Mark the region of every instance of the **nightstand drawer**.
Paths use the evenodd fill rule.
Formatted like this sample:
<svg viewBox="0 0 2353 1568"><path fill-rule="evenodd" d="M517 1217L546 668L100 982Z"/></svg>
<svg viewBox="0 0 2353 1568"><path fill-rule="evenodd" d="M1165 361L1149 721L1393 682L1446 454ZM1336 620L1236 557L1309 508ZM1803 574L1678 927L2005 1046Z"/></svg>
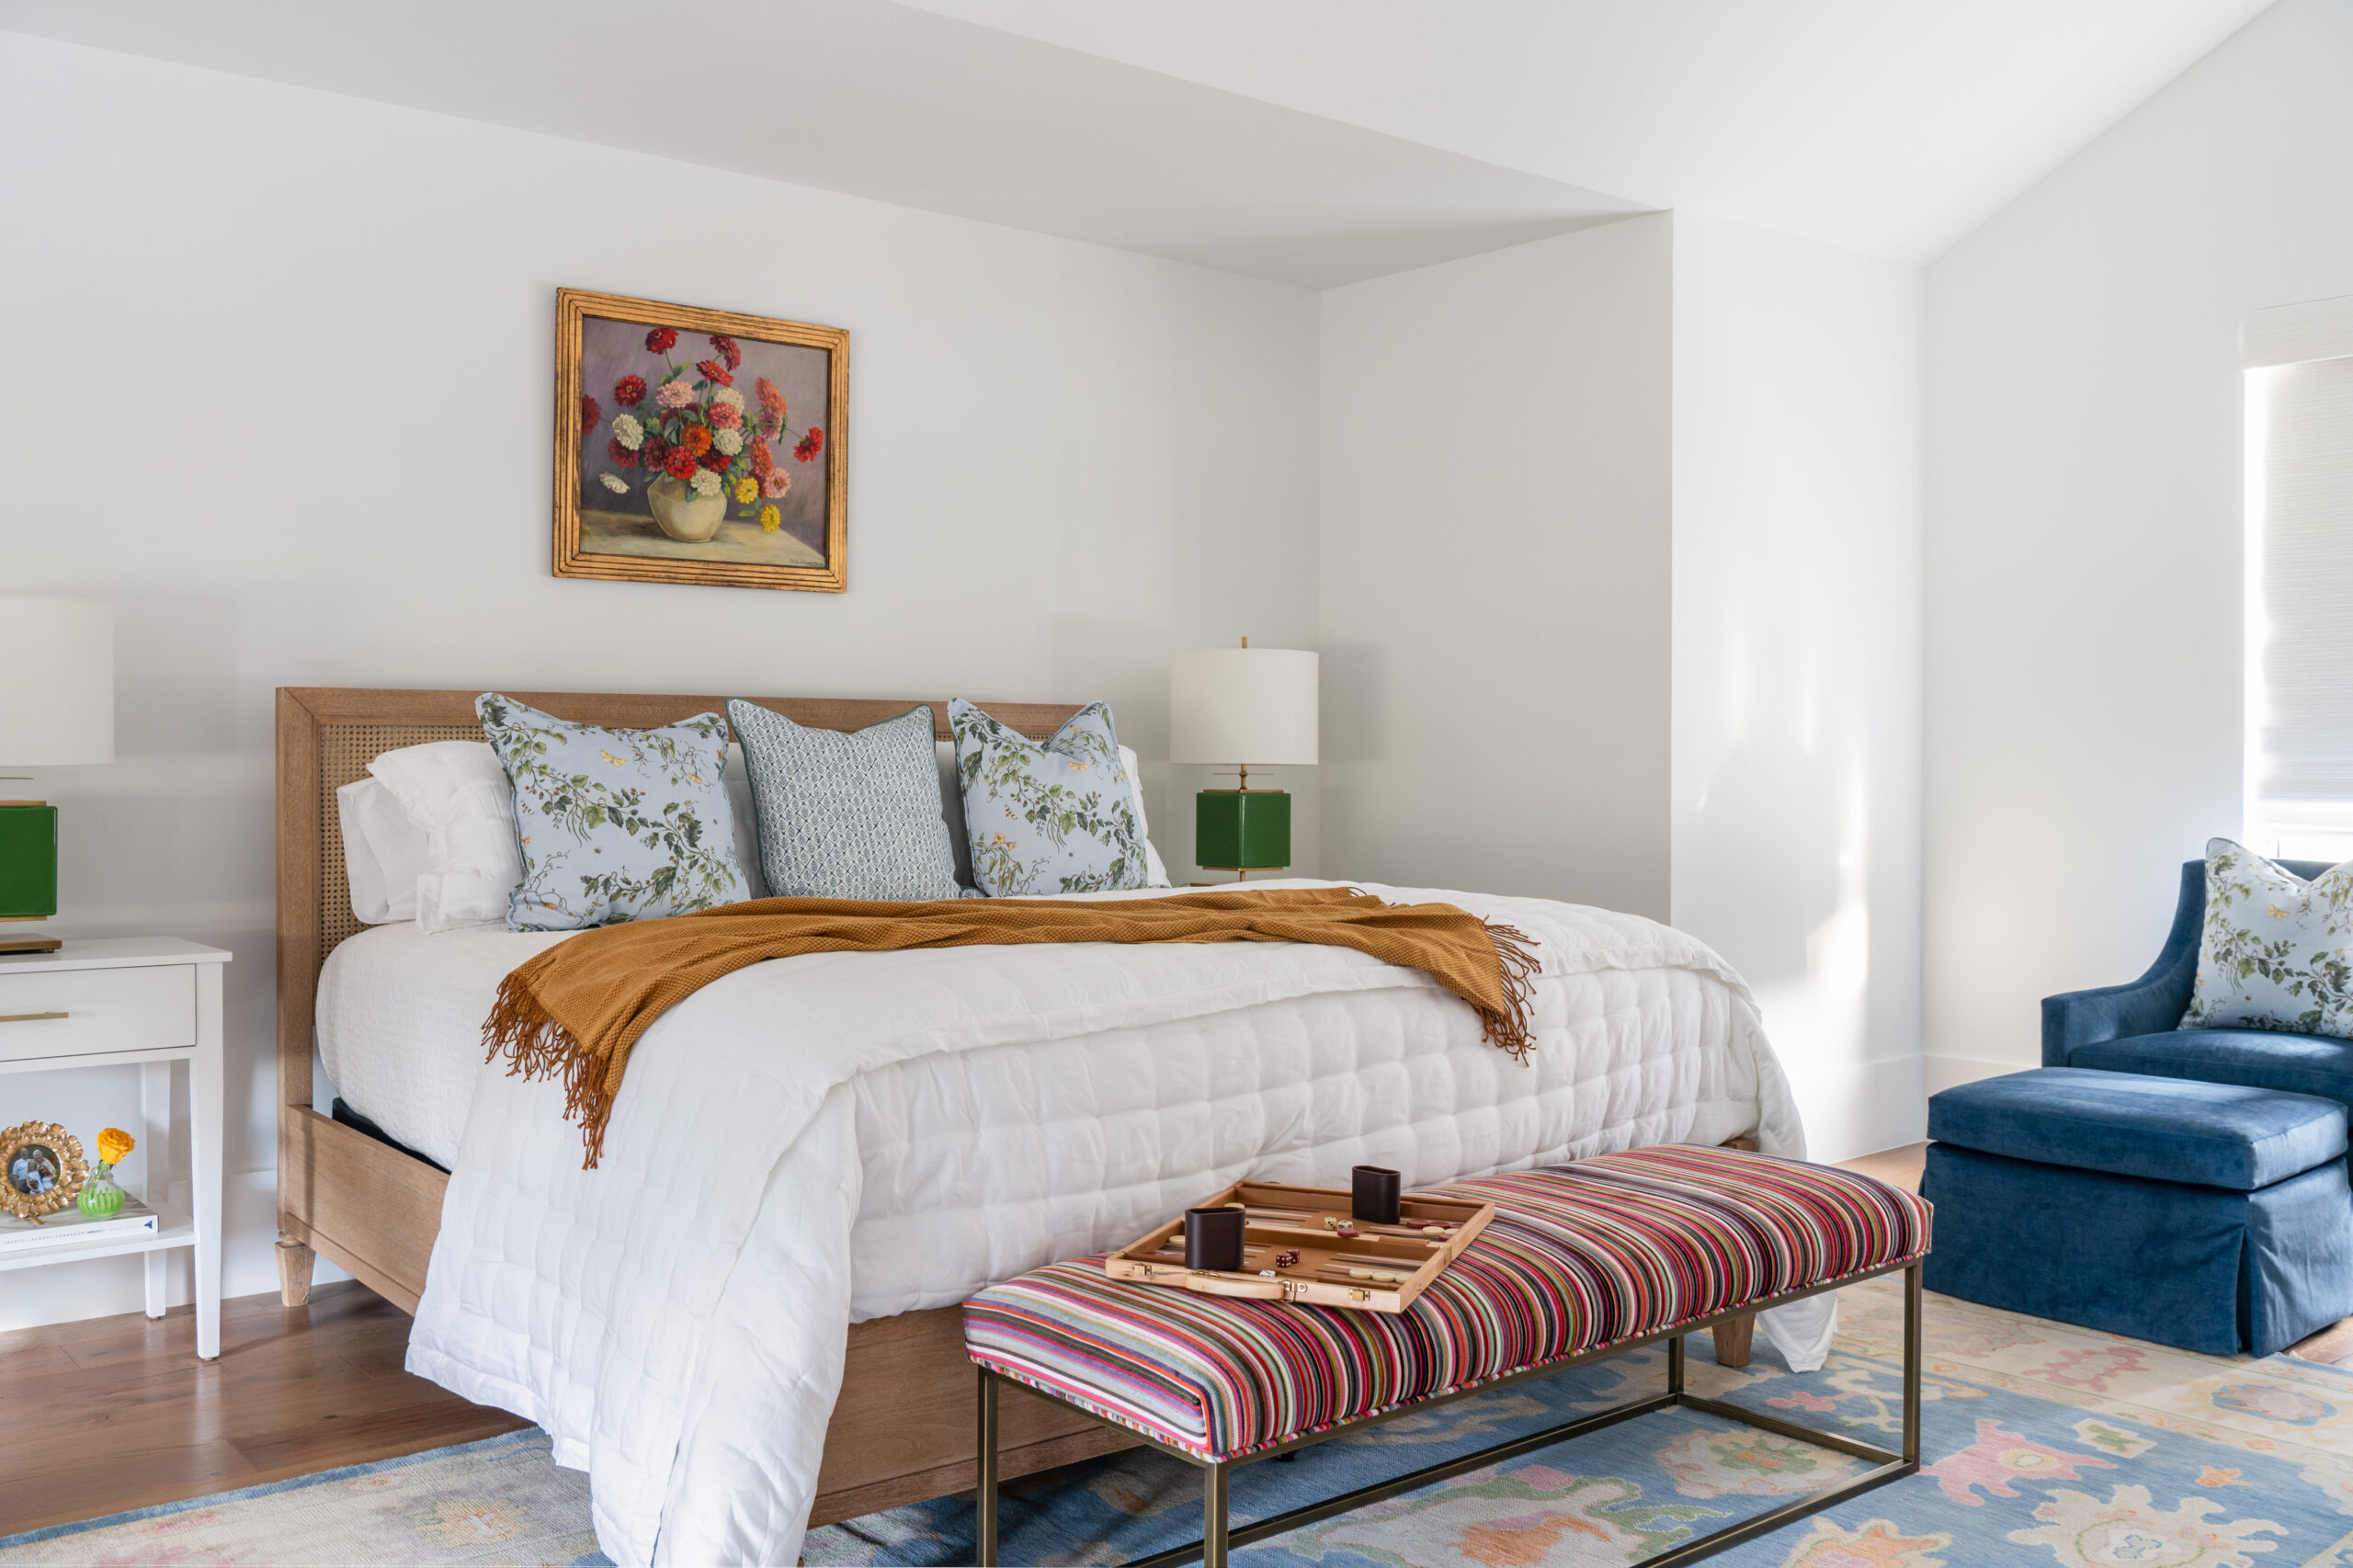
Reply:
<svg viewBox="0 0 2353 1568"><path fill-rule="evenodd" d="M0 975L0 1061L191 1046L196 1042L196 971L190 964L85 970Z"/></svg>

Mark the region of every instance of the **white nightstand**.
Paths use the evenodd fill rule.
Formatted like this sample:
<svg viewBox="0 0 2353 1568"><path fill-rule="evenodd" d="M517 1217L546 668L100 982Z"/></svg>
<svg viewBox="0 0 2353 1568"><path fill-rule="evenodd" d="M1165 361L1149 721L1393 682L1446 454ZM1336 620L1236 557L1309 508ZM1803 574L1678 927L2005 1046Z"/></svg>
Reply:
<svg viewBox="0 0 2353 1568"><path fill-rule="evenodd" d="M141 1198L161 1216L158 1232L0 1252L0 1271L130 1253L146 1253L146 1314L156 1319L165 1312L164 1252L174 1247L193 1247L198 1356L209 1361L220 1355L223 1082L222 968L232 954L176 937L69 940L55 953L0 955L0 1074L126 1064L141 1066ZM175 1060L188 1062L190 1114L189 1189L193 1213L178 1211L167 1201L171 1175L170 1074Z"/></svg>

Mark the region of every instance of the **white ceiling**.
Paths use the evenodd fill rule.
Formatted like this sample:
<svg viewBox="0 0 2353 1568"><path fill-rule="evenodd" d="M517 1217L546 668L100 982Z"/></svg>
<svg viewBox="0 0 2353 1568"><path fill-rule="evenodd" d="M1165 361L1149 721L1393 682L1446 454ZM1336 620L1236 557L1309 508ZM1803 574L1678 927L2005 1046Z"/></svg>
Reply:
<svg viewBox="0 0 2353 1568"><path fill-rule="evenodd" d="M711 66L667 59L656 14L627 0L0 0L0 28L551 133L1318 287L1476 253L1640 210L1685 205L1902 260L1932 257L2263 8L2264 0L1187 0L1181 5L1065 0L700 0L696 31L728 42Z"/></svg>
<svg viewBox="0 0 2353 1568"><path fill-rule="evenodd" d="M1614 193L1650 208L1689 207L1876 255L1922 262L1940 253L2267 7L2271 0L1186 0L1183 5L1106 4L1101 0L909 0L910 4L1523 171Z"/></svg>
<svg viewBox="0 0 2353 1568"><path fill-rule="evenodd" d="M0 0L0 28L546 132L1320 288L1553 234L1639 210L1625 200L995 29L875 0L699 0L698 33L727 40L724 57L701 63L664 59L659 13L629 0Z"/></svg>

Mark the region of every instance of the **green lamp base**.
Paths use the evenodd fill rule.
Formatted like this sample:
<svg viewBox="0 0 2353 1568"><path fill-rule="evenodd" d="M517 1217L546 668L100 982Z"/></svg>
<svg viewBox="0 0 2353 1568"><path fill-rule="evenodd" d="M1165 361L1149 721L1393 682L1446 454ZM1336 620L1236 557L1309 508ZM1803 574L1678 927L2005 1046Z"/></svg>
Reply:
<svg viewBox="0 0 2353 1568"><path fill-rule="evenodd" d="M42 802L0 802L0 921L40 920L53 917L57 911L58 814L56 808ZM58 945L55 938L37 937L12 938L0 934L0 951L54 951Z"/></svg>
<svg viewBox="0 0 2353 1568"><path fill-rule="evenodd" d="M1280 869L1290 865L1290 798L1286 791L1246 790L1202 790L1197 796L1195 863L1205 869L1238 871Z"/></svg>

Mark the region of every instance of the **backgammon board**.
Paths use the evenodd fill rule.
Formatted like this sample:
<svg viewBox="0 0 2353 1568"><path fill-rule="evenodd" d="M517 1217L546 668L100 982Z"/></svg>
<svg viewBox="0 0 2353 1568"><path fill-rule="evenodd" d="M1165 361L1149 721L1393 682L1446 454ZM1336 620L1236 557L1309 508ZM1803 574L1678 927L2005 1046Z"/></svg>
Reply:
<svg viewBox="0 0 2353 1568"><path fill-rule="evenodd" d="M1400 1201L1400 1222L1386 1225L1352 1218L1350 1190L1245 1181L1204 1200L1200 1208L1240 1207L1245 1210L1243 1267L1239 1271L1195 1270L1187 1267L1182 1215L1105 1259L1107 1274L1114 1280L1177 1288L1215 1295L1286 1301L1382 1312L1401 1312L1483 1231L1494 1215L1493 1205L1408 1193Z"/></svg>

